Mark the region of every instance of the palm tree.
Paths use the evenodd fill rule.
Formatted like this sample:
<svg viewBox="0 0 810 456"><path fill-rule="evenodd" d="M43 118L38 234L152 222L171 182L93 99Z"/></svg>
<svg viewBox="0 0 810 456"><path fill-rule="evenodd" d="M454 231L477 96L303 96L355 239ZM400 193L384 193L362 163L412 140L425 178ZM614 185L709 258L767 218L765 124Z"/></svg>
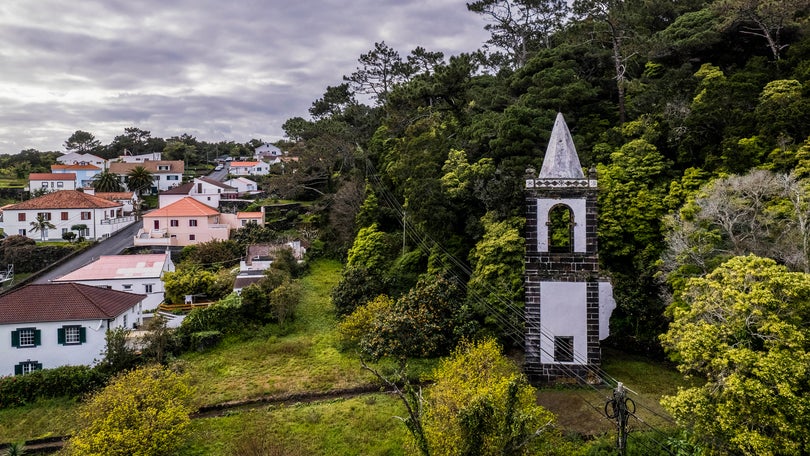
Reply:
<svg viewBox="0 0 810 456"><path fill-rule="evenodd" d="M142 195L143 191L149 188L153 185L153 174L144 167L142 166L137 166L130 171L127 175L127 185L130 190L136 192L140 198Z"/></svg>
<svg viewBox="0 0 810 456"><path fill-rule="evenodd" d="M122 186L118 176L117 175L106 170L97 174L93 179L93 187L98 192L117 192L122 190Z"/></svg>
<svg viewBox="0 0 810 456"><path fill-rule="evenodd" d="M48 229L55 229L56 227L46 218L44 214L41 213L37 215L36 220L30 222L31 230L33 232L40 232L41 236L41 241L44 241Z"/></svg>

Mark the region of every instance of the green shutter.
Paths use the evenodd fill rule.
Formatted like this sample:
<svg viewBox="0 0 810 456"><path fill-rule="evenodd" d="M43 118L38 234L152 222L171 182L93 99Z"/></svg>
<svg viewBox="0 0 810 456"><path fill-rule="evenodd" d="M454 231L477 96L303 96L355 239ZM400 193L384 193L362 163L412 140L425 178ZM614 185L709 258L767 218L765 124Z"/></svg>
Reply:
<svg viewBox="0 0 810 456"><path fill-rule="evenodd" d="M58 344L63 345L65 344L65 329L63 326L62 328L58 328L57 332Z"/></svg>
<svg viewBox="0 0 810 456"><path fill-rule="evenodd" d="M41 330L37 329L35 329L34 332L34 346L38 346L41 345Z"/></svg>
<svg viewBox="0 0 810 456"><path fill-rule="evenodd" d="M14 374L17 375L22 375L22 364L18 364L14 366Z"/></svg>
<svg viewBox="0 0 810 456"><path fill-rule="evenodd" d="M19 347L19 330L13 330L11 333L11 341L12 347Z"/></svg>
<svg viewBox="0 0 810 456"><path fill-rule="evenodd" d="M80 327L79 331L80 331L79 335L80 339L80 343L86 343L86 328L84 327Z"/></svg>

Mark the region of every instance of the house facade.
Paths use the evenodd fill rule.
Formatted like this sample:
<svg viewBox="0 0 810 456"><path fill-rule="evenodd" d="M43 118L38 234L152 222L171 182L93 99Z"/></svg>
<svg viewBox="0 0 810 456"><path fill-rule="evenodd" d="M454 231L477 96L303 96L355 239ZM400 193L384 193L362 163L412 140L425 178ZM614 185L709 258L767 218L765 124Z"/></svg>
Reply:
<svg viewBox="0 0 810 456"><path fill-rule="evenodd" d="M29 191L32 192L40 191L47 192L52 192L60 190L75 190L77 181L76 174L72 173L29 173Z"/></svg>
<svg viewBox="0 0 810 456"><path fill-rule="evenodd" d="M91 187L89 188L85 188L83 191L88 194L97 196L101 198L121 204L123 209L123 212L125 216L133 213L140 200L135 192L131 191L113 192L97 192Z"/></svg>
<svg viewBox="0 0 810 456"><path fill-rule="evenodd" d="M269 164L263 161L231 161L229 167L229 174L238 176L261 175L265 175L269 174L270 166Z"/></svg>
<svg viewBox="0 0 810 456"><path fill-rule="evenodd" d="M138 167L143 167L153 175L153 185L150 189L151 193L168 190L181 184L184 172L184 162L181 160L149 160L151 161L129 163L123 162L113 162L109 164L109 171L119 176L119 178L124 186L126 186L126 180L129 173L134 169Z"/></svg>
<svg viewBox="0 0 810 456"><path fill-rule="evenodd" d="M207 205L215 208L219 207L220 199L226 194L235 193L235 189L225 184L215 180L204 177L196 178L191 182L183 184L163 192L159 193L159 207L165 207L184 198L189 196Z"/></svg>
<svg viewBox="0 0 810 456"><path fill-rule="evenodd" d="M118 328L129 329L140 324L141 303L145 296L141 294L129 293L81 284L63 283L59 284L31 284L0 296L0 376L21 375L40 369L45 369L68 365L93 365L106 347L106 331Z"/></svg>
<svg viewBox="0 0 810 456"><path fill-rule="evenodd" d="M283 153L281 149L269 143L265 143L255 149L254 154L255 158L259 160L271 159L283 156Z"/></svg>
<svg viewBox="0 0 810 456"><path fill-rule="evenodd" d="M75 152L71 152L62 155L56 158L56 161L61 164L69 165L74 164L86 165L87 164L95 166L103 170L106 167L107 161L102 158L89 153L85 154Z"/></svg>
<svg viewBox="0 0 810 456"><path fill-rule="evenodd" d="M76 225L85 225L84 233L77 233L89 239L103 239L134 222L134 217L125 215L121 204L76 190L63 190L54 192L16 204L4 207L2 226L7 235L18 234L37 240L62 240L62 234L69 231ZM38 230L32 230L32 222L36 221L39 215L52 224L54 228Z"/></svg>
<svg viewBox="0 0 810 456"><path fill-rule="evenodd" d="M70 173L75 175L75 188L86 188L91 186L96 175L102 172L102 168L92 164L55 164L51 166L51 173Z"/></svg>
<svg viewBox="0 0 810 456"><path fill-rule="evenodd" d="M187 196L178 201L143 215L143 228L135 235L134 246L186 246L216 240L225 240L229 238L231 226L221 220L221 215L219 211L191 197Z"/></svg>
<svg viewBox="0 0 810 456"><path fill-rule="evenodd" d="M165 290L162 278L165 272L175 271L175 266L168 251L164 254L109 255L101 257L89 264L53 280L52 283L78 283L120 291L145 295L142 304L142 311L154 310L163 302Z"/></svg>
<svg viewBox="0 0 810 456"><path fill-rule="evenodd" d="M151 153L136 155L122 155L118 157L117 161L128 163L143 163L149 161L157 161L161 160L162 154L161 152L151 152Z"/></svg>
<svg viewBox="0 0 810 456"><path fill-rule="evenodd" d="M226 193L223 197L226 198L236 198L241 195L250 195L260 193L257 183L245 177L236 177L238 178L233 178L226 181L223 183L236 190L235 191Z"/></svg>

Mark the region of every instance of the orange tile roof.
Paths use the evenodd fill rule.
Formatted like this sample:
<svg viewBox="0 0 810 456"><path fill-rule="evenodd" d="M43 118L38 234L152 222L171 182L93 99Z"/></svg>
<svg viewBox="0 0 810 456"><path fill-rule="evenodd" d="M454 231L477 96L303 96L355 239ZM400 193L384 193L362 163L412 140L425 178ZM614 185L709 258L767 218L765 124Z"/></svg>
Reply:
<svg viewBox="0 0 810 456"><path fill-rule="evenodd" d="M29 173L29 180L76 180L76 174L74 173Z"/></svg>
<svg viewBox="0 0 810 456"><path fill-rule="evenodd" d="M121 203L116 203L97 196L74 190L62 190L46 194L42 196L25 201L7 208L4 210L58 209L97 209L122 207Z"/></svg>
<svg viewBox="0 0 810 456"><path fill-rule="evenodd" d="M235 161L230 163L230 167L252 167L257 165L261 162L257 161Z"/></svg>
<svg viewBox="0 0 810 456"><path fill-rule="evenodd" d="M162 208L150 212L144 215L143 218L170 217L214 216L220 214L217 210L200 202L192 197L186 197L182 199Z"/></svg>
<svg viewBox="0 0 810 456"><path fill-rule="evenodd" d="M52 282L68 282L86 280L142 278L153 278L160 277L166 261L166 254L139 254L135 255L103 255L93 262L56 279Z"/></svg>
<svg viewBox="0 0 810 456"><path fill-rule="evenodd" d="M61 284L33 284L11 291L0 297L0 324L11 324L99 319L112 319L136 305L147 296L143 294L137 294L74 283L63 283Z"/></svg>
<svg viewBox="0 0 810 456"><path fill-rule="evenodd" d="M150 161L132 163L118 162L112 162L109 166L109 171L115 174L127 174L134 169L138 167L142 167L152 173L160 174L175 173L184 173L184 162L181 160L148 160ZM158 170L158 165L168 165L170 170Z"/></svg>
<svg viewBox="0 0 810 456"><path fill-rule="evenodd" d="M97 166L90 164L54 164L50 166L52 171L59 170L98 170L102 169Z"/></svg>
<svg viewBox="0 0 810 456"><path fill-rule="evenodd" d="M96 192L94 195L111 201L118 200L127 199L131 199L135 196L133 192Z"/></svg>

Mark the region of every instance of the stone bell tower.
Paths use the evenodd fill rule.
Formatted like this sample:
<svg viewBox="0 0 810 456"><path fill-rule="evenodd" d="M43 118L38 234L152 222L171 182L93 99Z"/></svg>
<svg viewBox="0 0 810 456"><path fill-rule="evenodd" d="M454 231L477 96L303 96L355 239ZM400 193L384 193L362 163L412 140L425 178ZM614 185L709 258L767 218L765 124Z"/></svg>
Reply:
<svg viewBox="0 0 810 456"><path fill-rule="evenodd" d="M547 382L563 379L572 379L579 382L588 381L588 372L601 363L600 341L609 336L609 318L615 306L610 282L599 273L597 244L597 182L594 170L586 177L583 173L570 133L561 113L557 114L540 173L536 175L533 169L527 170L525 193L527 210L526 215L525 301L525 373L533 382Z"/></svg>

